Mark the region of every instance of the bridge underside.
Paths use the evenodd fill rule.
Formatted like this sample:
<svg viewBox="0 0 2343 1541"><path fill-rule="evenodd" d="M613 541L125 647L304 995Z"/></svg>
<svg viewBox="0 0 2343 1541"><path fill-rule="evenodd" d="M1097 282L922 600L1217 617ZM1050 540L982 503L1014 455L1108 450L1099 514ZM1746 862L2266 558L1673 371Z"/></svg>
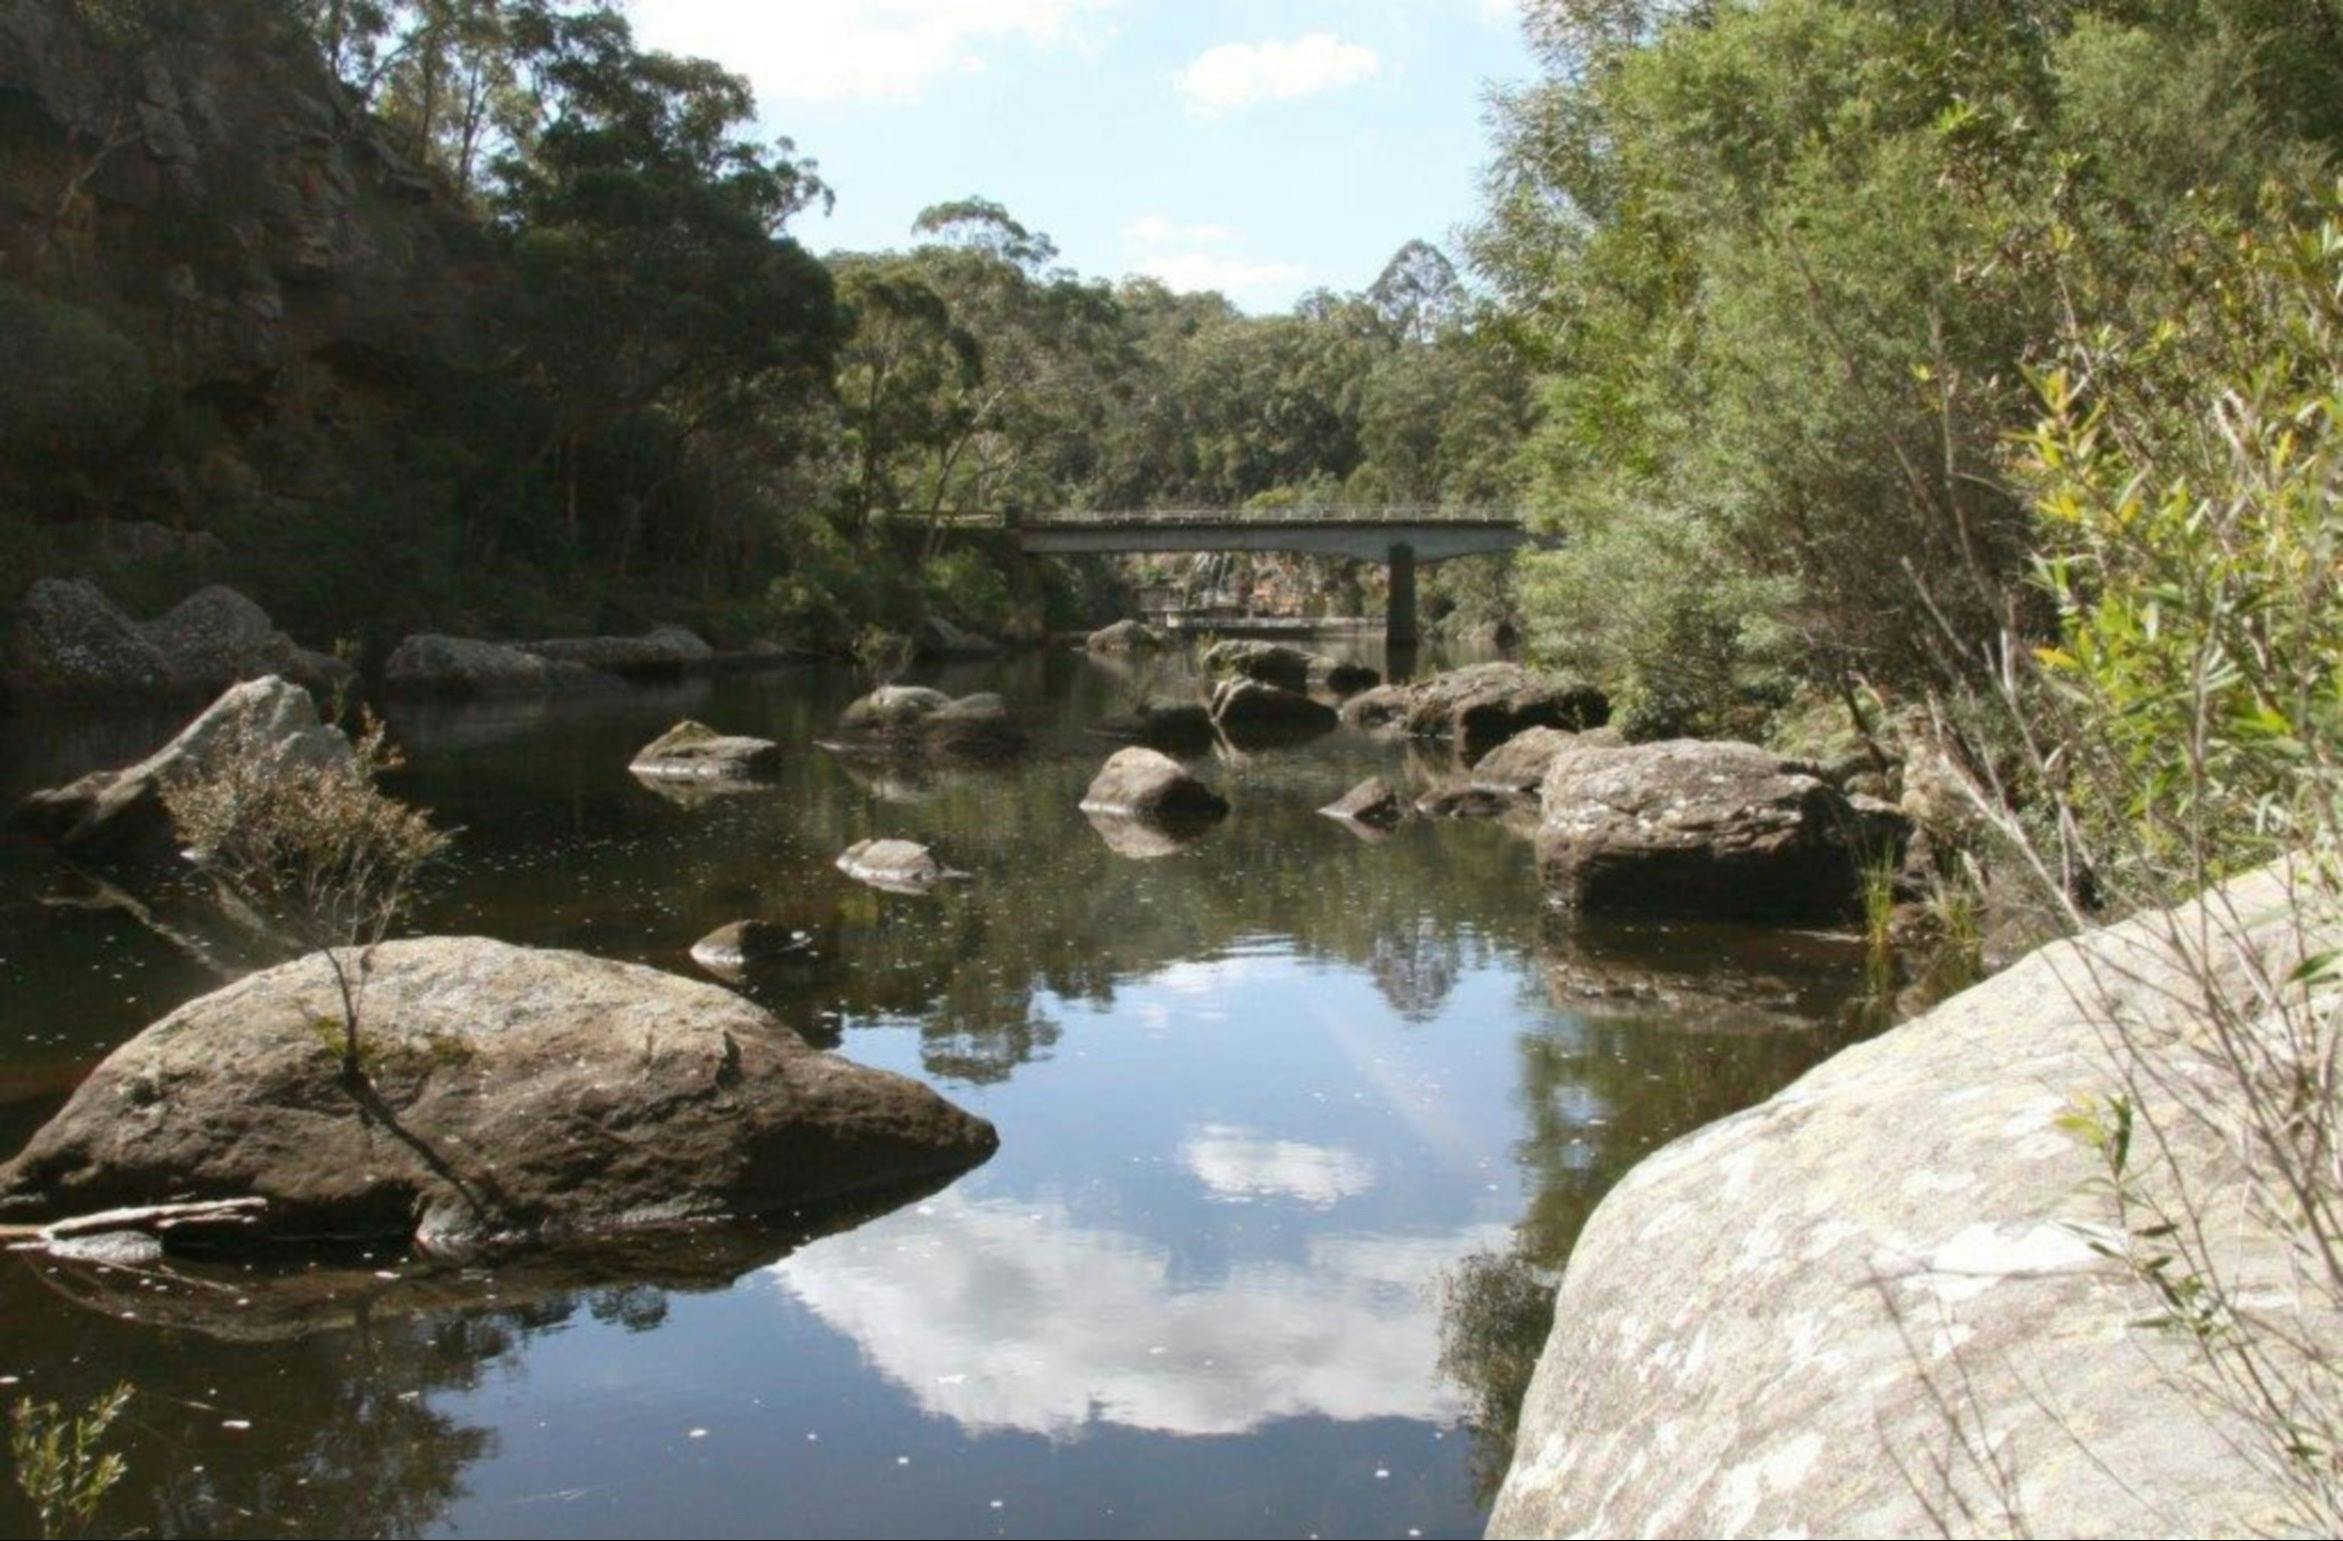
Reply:
<svg viewBox="0 0 2343 1541"><path fill-rule="evenodd" d="M1385 643L1396 648L1412 648L1418 640L1416 567L1475 555L1502 554L1537 543L1513 521L1442 521L1417 524L1315 520L1290 524L1250 520L1224 522L1189 521L1144 523L1056 521L1019 530L1021 546L1029 555L1255 552L1309 555L1385 564L1390 570Z"/></svg>

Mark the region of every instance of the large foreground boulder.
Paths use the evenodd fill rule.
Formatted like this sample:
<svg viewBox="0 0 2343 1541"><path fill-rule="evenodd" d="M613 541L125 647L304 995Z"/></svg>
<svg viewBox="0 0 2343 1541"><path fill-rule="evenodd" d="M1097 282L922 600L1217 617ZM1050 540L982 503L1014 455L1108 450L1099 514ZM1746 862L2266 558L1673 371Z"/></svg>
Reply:
<svg viewBox="0 0 2343 1541"><path fill-rule="evenodd" d="M1694 914L1769 919L1849 917L1860 908L1864 869L1869 862L1896 863L1904 834L1900 817L1880 806L1851 803L1817 768L1744 743L1681 740L1633 746L1575 748L1554 760L1544 783L1537 843L1541 875L1563 904L1586 911Z"/></svg>
<svg viewBox="0 0 2343 1541"><path fill-rule="evenodd" d="M1532 727L1508 739L1488 751L1472 765L1469 778L1472 785L1534 796L1539 793L1554 763L1563 756L1582 748L1619 747L1626 742L1613 730L1605 728L1579 733L1551 727Z"/></svg>
<svg viewBox="0 0 2343 1541"><path fill-rule="evenodd" d="M43 578L34 583L8 619L5 650L0 650L0 680L11 693L34 695L62 693L159 694L182 687L166 653L92 583L82 579Z"/></svg>
<svg viewBox="0 0 2343 1541"><path fill-rule="evenodd" d="M1602 727L1610 720L1608 698L1593 685L1549 678L1516 663L1494 662L1454 669L1411 684L1381 686L1354 697L1342 709L1345 720L1361 728L1394 730L1414 737L1448 740L1472 755L1538 726L1576 732Z"/></svg>
<svg viewBox="0 0 2343 1541"><path fill-rule="evenodd" d="M1158 822L1199 822L1217 819L1229 812L1226 800L1172 758L1155 750L1136 746L1121 750L1109 758L1088 787L1080 805L1084 812Z"/></svg>
<svg viewBox="0 0 2343 1541"><path fill-rule="evenodd" d="M282 679L268 677L231 687L157 752L126 768L94 772L60 788L34 793L12 814L12 823L74 849L105 856L167 854L172 847L172 830L160 793L172 780L207 769L222 753L266 749L295 763L322 765L348 763L353 749L341 730L321 722L310 693Z"/></svg>
<svg viewBox="0 0 2343 1541"><path fill-rule="evenodd" d="M545 657L507 644L435 634L417 634L404 639L386 661L383 674L384 688L398 692L464 697L487 696L590 694L624 688L617 677L575 661Z"/></svg>
<svg viewBox="0 0 2343 1541"><path fill-rule="evenodd" d="M745 736L722 734L698 721L684 720L644 747L628 766L637 777L667 780L749 782L766 777L780 767L785 751L774 741Z"/></svg>
<svg viewBox="0 0 2343 1541"><path fill-rule="evenodd" d="M2184 1335L2153 1325L2167 1307L2101 1249L2120 1234L2099 1159L2061 1125L2078 1095L2137 1090L2142 1131L2132 1145L2137 1181L2161 1188L2159 1173L2186 1170L2233 1287L2325 1345L2338 1324L2288 1314L2285 1255L2241 1190L2231 1151L2247 1143L2223 1101L2199 985L2172 938L2211 934L2214 988L2249 1006L2256 996L2238 959L2259 954L2264 979L2286 979L2302 955L2335 945L2337 928L2298 909L2279 871L2235 880L2204 902L2052 946L1885 1035L1840 1053L1770 1100L1677 1142L1641 1163L1603 1199L1575 1244L1488 1532L1494 1536L2003 1534L2098 1536L2264 1534L2305 1528L2284 1506L2271 1430L2246 1430L2199 1392L2201 1363ZM2116 1020L2156 1069L2143 1078L2115 1059ZM2169 1106L2178 1088L2192 1088L2193 1115Z"/></svg>
<svg viewBox="0 0 2343 1541"><path fill-rule="evenodd" d="M179 1009L107 1057L17 1159L0 1168L0 1217L29 1220L172 1200L260 1196L268 1201L252 1233L261 1238L364 1238L452 1247L794 1210L983 1160L997 1144L993 1128L916 1082L813 1050L767 1012L720 988L621 963L471 937L393 941L375 952L365 996L364 1085L344 1084L336 1045L340 1011L326 961L315 955L257 974Z"/></svg>

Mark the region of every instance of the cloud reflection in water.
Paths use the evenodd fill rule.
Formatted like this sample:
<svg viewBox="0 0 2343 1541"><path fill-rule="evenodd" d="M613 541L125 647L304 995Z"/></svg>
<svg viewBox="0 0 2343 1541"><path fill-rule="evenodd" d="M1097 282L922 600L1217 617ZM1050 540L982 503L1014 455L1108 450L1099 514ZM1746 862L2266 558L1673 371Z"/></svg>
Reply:
<svg viewBox="0 0 2343 1541"><path fill-rule="evenodd" d="M948 1195L809 1248L770 1269L778 1285L828 1325L852 1338L877 1370L909 1393L922 1409L974 1433L1010 1431L1069 1438L1093 1420L1174 1435L1236 1435L1285 1417L1454 1419L1459 1405L1437 1373L1440 1278L1463 1254L1504 1243L1504 1228L1492 1224L1445 1236L1354 1234L1313 1239L1303 1260L1240 1263L1214 1284L1180 1287L1167 1249L1120 1231L1076 1223L1060 1206Z"/></svg>

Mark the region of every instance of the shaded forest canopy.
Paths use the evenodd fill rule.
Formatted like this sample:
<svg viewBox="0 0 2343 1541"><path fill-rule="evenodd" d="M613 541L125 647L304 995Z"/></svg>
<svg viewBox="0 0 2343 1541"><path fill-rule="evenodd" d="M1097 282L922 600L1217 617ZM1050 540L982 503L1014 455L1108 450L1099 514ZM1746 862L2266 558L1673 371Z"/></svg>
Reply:
<svg viewBox="0 0 2343 1541"><path fill-rule="evenodd" d="M528 634L688 619L715 635L841 646L874 621L903 629L928 612L1015 636L1098 616L1103 569L1033 568L999 543L941 528L948 514L1182 503L1232 507L1336 496L1383 501L1483 500L1502 493L1527 415L1527 379L1482 340L1462 283L1438 250L1413 242L1366 294L1311 294L1288 316L1247 317L1218 295L1085 279L1061 267L1049 239L980 197L931 207L899 251L815 258L791 232L830 189L788 142L759 141L747 84L716 65L641 50L618 8L553 0L0 0L0 330L11 378L0 386L0 582L12 597L41 569L83 562L127 520L192 534L181 565L244 586L298 633L382 642L412 628ZM150 562L115 587L182 588L192 575Z"/></svg>
<svg viewBox="0 0 2343 1541"><path fill-rule="evenodd" d="M1431 244L1410 243L1361 294L1311 293L1286 315L1246 316L1221 297L1067 272L1047 236L980 196L929 208L896 251L813 256L793 232L831 190L789 142L760 140L749 87L716 64L641 50L617 7L581 0L0 0L0 601L44 570L90 568L133 529L142 562L105 580L133 608L172 600L198 575L237 583L311 640L433 629L526 635L684 620L727 642L763 637L830 646L931 613L1012 637L1104 618L1117 602L1107 567L1029 562L943 515L1171 503L1242 507L1331 499L1523 505L1567 544L1502 571L1443 569L1431 613L1520 621L1539 655L1604 682L1635 733L1762 733L1803 690L1851 700L1976 676L1975 638L2055 634L2038 490L2012 446L2042 416L2044 375L2233 289L2239 244L2316 223L2343 139L2343 11L2331 0L1532 0L1522 15L1541 73L1493 97L1487 202L1456 266Z"/></svg>

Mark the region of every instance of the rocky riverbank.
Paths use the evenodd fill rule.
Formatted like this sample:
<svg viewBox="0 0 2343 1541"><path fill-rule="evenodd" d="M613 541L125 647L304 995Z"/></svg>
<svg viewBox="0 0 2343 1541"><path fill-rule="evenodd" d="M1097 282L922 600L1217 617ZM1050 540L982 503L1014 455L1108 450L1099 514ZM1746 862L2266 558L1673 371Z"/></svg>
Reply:
<svg viewBox="0 0 2343 1541"><path fill-rule="evenodd" d="M2159 1306L2107 1253L2120 1237L2091 1152L2061 1123L2083 1097L2112 1095L2127 1083L2111 1022L2170 1073L2139 1116L2163 1132L2243 1282L2280 1282L2279 1244L2242 1201L2225 1127L2172 1115L2171 1089L2220 1082L2175 935L2222 935L2215 985L2245 995L2249 971L2284 979L2306 952L2334 944L2333 924L2307 932L2282 868L2245 877L2173 915L2151 915L2049 948L1881 1037L1839 1054L1769 1101L1678 1141L1636 1167L1601 1203L1573 1250L1489 1534L1502 1537L1611 1534L1878 1535L1980 1530L2091 1535L2236 1533L2282 1522L2281 1497L2249 1455L2255 1438L2186 1389L2193 1362L2182 1337L2144 1324Z"/></svg>

